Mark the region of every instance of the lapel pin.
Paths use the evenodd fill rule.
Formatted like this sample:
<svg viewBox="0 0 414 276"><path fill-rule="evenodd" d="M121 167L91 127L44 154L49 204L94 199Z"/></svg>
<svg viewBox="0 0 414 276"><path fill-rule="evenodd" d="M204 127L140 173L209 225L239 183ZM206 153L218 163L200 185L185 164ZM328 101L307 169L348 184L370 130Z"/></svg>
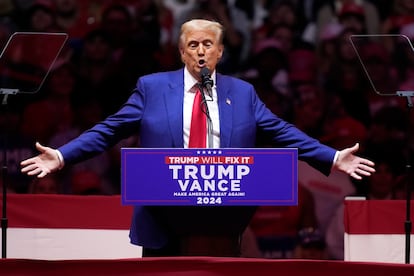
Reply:
<svg viewBox="0 0 414 276"><path fill-rule="evenodd" d="M231 105L231 101L228 97L226 100L226 104Z"/></svg>

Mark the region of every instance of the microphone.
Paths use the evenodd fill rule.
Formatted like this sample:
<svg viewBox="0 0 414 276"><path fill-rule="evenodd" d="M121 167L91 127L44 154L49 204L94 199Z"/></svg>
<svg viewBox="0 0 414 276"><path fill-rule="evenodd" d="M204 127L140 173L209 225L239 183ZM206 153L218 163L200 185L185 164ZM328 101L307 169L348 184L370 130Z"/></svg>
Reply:
<svg viewBox="0 0 414 276"><path fill-rule="evenodd" d="M207 92L207 94L212 100L212 91L213 81L210 77L210 72L208 68L207 67L203 67L200 72L201 81L201 86L205 88ZM212 122L209 111L207 102L206 97L204 93L201 93L202 97L203 97L203 101L205 108L205 112L207 119L207 126L208 144L208 148L213 148L213 133L212 135L213 127ZM200 60L200 64L205 62L201 61Z"/></svg>
<svg viewBox="0 0 414 276"><path fill-rule="evenodd" d="M208 96L211 98L212 98L212 91L213 81L210 76L210 72L208 68L207 67L203 67L200 72L201 82L202 80L202 86L206 88Z"/></svg>

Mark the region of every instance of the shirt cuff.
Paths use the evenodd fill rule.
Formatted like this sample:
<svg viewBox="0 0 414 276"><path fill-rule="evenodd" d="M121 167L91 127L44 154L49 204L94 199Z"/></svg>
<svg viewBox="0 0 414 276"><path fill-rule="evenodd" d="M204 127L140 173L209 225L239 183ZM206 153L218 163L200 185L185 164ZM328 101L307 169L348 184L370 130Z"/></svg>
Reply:
<svg viewBox="0 0 414 276"><path fill-rule="evenodd" d="M340 152L338 151L336 151L335 155L333 160L332 167L334 167L336 163L339 158Z"/></svg>
<svg viewBox="0 0 414 276"><path fill-rule="evenodd" d="M64 166L64 160L62 155L60 151L59 150L55 150L56 153L59 161L59 165L58 169L61 170Z"/></svg>

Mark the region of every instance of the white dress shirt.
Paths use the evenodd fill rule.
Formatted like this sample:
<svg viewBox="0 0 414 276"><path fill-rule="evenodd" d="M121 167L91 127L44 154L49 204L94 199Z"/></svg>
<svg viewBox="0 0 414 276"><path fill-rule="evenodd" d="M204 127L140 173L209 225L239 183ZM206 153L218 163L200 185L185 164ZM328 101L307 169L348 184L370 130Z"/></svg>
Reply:
<svg viewBox="0 0 414 276"><path fill-rule="evenodd" d="M188 68L184 68L184 90L183 113L183 130L184 148L188 148L190 129L192 113L192 109L196 90L192 88L199 82L189 73ZM206 93L207 104L212 124L213 148L220 148L220 134L219 115L217 99L216 80L216 75L215 71L211 74L211 78L214 84L212 88L212 97L209 97ZM206 139L206 145L208 145L208 133Z"/></svg>

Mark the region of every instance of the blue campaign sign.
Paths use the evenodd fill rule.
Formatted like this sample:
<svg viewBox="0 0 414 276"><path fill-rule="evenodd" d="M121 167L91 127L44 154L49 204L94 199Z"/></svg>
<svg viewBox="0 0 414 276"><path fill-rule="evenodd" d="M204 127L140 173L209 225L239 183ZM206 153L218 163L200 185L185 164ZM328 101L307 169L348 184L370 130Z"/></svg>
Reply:
<svg viewBox="0 0 414 276"><path fill-rule="evenodd" d="M155 149L143 148L121 148L121 180L122 204L127 205L215 205L236 205L240 206L257 205L297 205L297 149L275 149L271 148L251 149L236 149L232 148L214 149L181 149L159 148Z"/></svg>

